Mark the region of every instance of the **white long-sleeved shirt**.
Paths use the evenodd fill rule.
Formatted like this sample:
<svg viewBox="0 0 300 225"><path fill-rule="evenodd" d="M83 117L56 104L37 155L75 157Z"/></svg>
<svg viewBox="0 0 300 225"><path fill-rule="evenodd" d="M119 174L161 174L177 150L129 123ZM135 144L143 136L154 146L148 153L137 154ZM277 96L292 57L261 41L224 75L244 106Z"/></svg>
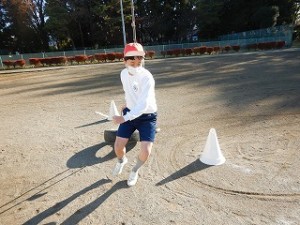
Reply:
<svg viewBox="0 0 300 225"><path fill-rule="evenodd" d="M142 67L139 73L135 75L129 74L127 68L123 69L120 75L123 87L125 94L126 107L130 109L130 113L128 111L124 117L125 121L132 120L136 118L145 113L153 113L157 111L157 107L155 93L155 82L153 77L151 73L146 69Z"/></svg>

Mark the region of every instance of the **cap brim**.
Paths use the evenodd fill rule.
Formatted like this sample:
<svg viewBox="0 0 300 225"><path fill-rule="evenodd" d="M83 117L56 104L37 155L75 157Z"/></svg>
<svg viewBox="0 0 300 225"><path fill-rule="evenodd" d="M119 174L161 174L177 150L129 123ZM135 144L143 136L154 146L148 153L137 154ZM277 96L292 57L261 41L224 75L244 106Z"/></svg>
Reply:
<svg viewBox="0 0 300 225"><path fill-rule="evenodd" d="M145 52L137 51L129 51L131 52L126 52L128 53L124 54L124 57L131 56L143 56L144 57L145 56Z"/></svg>

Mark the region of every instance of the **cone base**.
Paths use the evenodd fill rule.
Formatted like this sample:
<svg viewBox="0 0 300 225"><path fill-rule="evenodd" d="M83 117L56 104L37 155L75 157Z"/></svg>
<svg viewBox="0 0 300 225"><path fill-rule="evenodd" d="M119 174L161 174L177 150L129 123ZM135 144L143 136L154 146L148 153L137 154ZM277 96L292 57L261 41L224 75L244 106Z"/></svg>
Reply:
<svg viewBox="0 0 300 225"><path fill-rule="evenodd" d="M221 165L225 163L226 159L224 157L217 159L213 159L202 157L201 156L199 160L205 164L210 165Z"/></svg>

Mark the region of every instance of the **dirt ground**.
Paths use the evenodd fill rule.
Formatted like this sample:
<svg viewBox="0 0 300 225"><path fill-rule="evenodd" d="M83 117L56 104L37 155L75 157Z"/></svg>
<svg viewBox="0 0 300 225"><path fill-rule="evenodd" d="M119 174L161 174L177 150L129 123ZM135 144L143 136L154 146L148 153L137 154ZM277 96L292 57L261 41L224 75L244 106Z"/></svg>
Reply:
<svg viewBox="0 0 300 225"><path fill-rule="evenodd" d="M128 146L128 163L119 177L112 177L111 173L116 161L112 146L104 143L103 130L117 128L112 122L105 120L94 111L108 113L111 99L120 107L123 103L123 93L118 74L123 67L123 63L113 63L14 71L0 71L0 170L0 225L37 224L54 225L58 224L135 225L164 224L179 225L196 224L251 225L272 224L293 225L300 224L300 49L288 49L279 51L225 54L221 55L148 60L145 65L153 74L156 81L160 133L158 133L151 157L141 170L137 185L130 188L125 183L139 151L139 143ZM218 166L209 166L198 160L204 148L210 128L216 128L220 148L227 162Z"/></svg>

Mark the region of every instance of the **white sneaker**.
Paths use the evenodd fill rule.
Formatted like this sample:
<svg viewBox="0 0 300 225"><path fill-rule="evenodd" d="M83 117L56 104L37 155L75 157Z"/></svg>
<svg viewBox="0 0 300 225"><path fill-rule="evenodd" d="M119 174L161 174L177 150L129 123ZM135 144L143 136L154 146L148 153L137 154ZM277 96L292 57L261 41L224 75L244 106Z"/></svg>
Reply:
<svg viewBox="0 0 300 225"><path fill-rule="evenodd" d="M112 176L116 176L122 173L123 168L128 161L128 160L126 157L124 158L122 163L118 162L117 163L114 169L112 174L114 175Z"/></svg>
<svg viewBox="0 0 300 225"><path fill-rule="evenodd" d="M131 172L127 181L127 185L129 186L133 186L137 183L138 177L138 170L137 172L131 171Z"/></svg>

